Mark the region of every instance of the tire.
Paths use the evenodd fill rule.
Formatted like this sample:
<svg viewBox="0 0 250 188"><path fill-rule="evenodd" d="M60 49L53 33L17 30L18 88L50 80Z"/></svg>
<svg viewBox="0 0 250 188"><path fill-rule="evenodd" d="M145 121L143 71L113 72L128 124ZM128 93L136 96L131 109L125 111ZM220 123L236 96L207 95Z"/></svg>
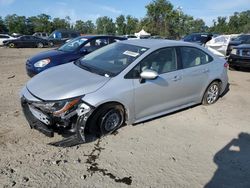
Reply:
<svg viewBox="0 0 250 188"><path fill-rule="evenodd" d="M216 81L215 81L211 83L206 90L203 97L202 104L205 105L210 105L215 103L218 99L220 95L220 84Z"/></svg>
<svg viewBox="0 0 250 188"><path fill-rule="evenodd" d="M51 47L55 46L54 45L54 44L51 40L49 43L50 48Z"/></svg>
<svg viewBox="0 0 250 188"><path fill-rule="evenodd" d="M43 48L44 47L43 43L39 42L37 45L38 48Z"/></svg>
<svg viewBox="0 0 250 188"><path fill-rule="evenodd" d="M93 134L99 137L109 134L113 132L119 128L124 124L124 110L122 106L121 105L113 104L107 104L94 111L92 115L87 123L86 130L87 133Z"/></svg>
<svg viewBox="0 0 250 188"><path fill-rule="evenodd" d="M15 46L15 44L14 43L10 43L8 46L11 48L14 48Z"/></svg>

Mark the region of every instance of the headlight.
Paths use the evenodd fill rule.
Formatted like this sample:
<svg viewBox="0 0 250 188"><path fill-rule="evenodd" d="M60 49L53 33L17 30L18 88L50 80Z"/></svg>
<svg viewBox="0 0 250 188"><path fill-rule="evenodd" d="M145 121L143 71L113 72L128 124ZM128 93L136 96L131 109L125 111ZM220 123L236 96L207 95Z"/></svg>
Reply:
<svg viewBox="0 0 250 188"><path fill-rule="evenodd" d="M237 55L237 49L232 49L231 54L236 55Z"/></svg>
<svg viewBox="0 0 250 188"><path fill-rule="evenodd" d="M50 59L48 58L49 59L44 59L39 61L34 64L35 67L43 67L50 63Z"/></svg>
<svg viewBox="0 0 250 188"><path fill-rule="evenodd" d="M74 98L76 99L69 100L65 100L53 102L45 102L33 103L32 105L47 113L53 114L55 116L62 116L66 114L77 105L81 98Z"/></svg>

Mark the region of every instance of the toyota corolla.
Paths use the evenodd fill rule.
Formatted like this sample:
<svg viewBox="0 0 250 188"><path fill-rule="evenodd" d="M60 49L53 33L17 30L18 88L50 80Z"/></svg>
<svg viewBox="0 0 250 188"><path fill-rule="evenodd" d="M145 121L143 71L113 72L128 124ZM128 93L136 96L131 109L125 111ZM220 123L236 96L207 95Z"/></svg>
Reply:
<svg viewBox="0 0 250 188"><path fill-rule="evenodd" d="M140 122L200 103L207 105L215 103L226 88L228 83L227 68L227 64L225 60L217 57L204 48L198 45L179 41L161 40L131 40L114 43L97 50L74 62L52 68L45 71L31 79L22 90L21 95L21 102L25 116L31 127L36 129L48 136L53 136L55 132L65 132L73 134L68 138L63 140L55 144L61 146L69 146L85 142L88 135L101 136L111 133L120 127L125 124L132 124Z"/></svg>

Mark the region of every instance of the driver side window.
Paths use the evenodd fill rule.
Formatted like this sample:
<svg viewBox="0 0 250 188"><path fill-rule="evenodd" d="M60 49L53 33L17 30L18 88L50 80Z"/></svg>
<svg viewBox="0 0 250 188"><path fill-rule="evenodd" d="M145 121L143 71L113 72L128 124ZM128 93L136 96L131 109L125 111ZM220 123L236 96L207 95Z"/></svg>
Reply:
<svg viewBox="0 0 250 188"><path fill-rule="evenodd" d="M152 53L145 58L135 67L127 74L126 78L139 78L140 73L147 69L152 70L156 72L160 75L165 73L170 72L177 70L177 57L175 48L165 48L156 51Z"/></svg>

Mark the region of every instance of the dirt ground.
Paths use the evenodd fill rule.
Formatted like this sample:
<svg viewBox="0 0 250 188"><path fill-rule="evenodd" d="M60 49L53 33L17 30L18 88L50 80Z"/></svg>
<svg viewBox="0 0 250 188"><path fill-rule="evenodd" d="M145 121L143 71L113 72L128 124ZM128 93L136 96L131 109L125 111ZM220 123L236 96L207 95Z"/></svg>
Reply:
<svg viewBox="0 0 250 188"><path fill-rule="evenodd" d="M47 144L53 141L60 140L60 136L48 138L35 130L30 129L22 113L19 100L19 91L29 79L25 71L25 59L45 49L12 49L0 48L0 154L0 187L187 187L193 188L206 186L215 188L230 187L250 187L250 72L229 71L230 84L230 91L214 105L210 106L199 105L188 109L134 126L130 125L120 129L116 135L110 135L94 142L69 148L56 148Z"/></svg>

